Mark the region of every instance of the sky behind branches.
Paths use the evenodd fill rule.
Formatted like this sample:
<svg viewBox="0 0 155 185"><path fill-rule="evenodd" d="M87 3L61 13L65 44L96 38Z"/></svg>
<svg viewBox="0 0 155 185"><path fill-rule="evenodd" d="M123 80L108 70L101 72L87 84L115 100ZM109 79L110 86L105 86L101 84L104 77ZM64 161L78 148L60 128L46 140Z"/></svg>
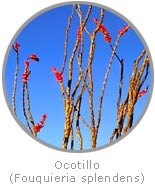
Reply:
<svg viewBox="0 0 155 185"><path fill-rule="evenodd" d="M22 74L24 70L24 62L31 53L36 53L40 59L39 63L30 62L30 68L31 72L29 81L28 82L31 105L31 110L35 123L39 122L43 113L47 114L45 126L38 135L40 139L54 146L61 147L62 143L65 117L61 93L58 82L56 80L54 75L51 70L51 67L55 67L59 70L61 70L64 54L65 29L66 29L68 18L71 15L72 5L67 5L61 7L55 8L39 15L25 26L20 32L13 42L19 41L21 45L19 52L19 74L17 84L17 92L16 96L17 114L18 119L24 124L26 124L24 118L22 110ZM101 123L97 143L97 147L108 143L112 132L116 125L117 113L117 103L120 73L120 65L117 59L114 58L104 96L103 103ZM124 83L123 88L122 101L125 100L128 89L129 82L133 67L134 61L139 55L144 47L143 44L133 29L131 27L128 32L123 35L117 50L119 57L124 59ZM97 120L97 114L99 102L99 98L105 73L108 65L111 54L111 50L108 43L105 42L102 33L98 32L95 42L96 42L96 46L93 64L94 92L94 100L95 120ZM127 23L116 15L106 10L105 10L103 23L109 31L112 38L112 45L114 45L118 35L118 31ZM10 105L12 96L15 68L15 53L11 47L6 64L5 79L7 94ZM65 88L67 83L67 78L68 61L71 55L77 36L77 32L79 25L79 19L75 10L69 33L69 43L66 67L64 73L64 82ZM149 93L144 94L138 101L135 107L134 118L134 122L136 121L145 107ZM90 149L91 145L91 135L89 130L80 121L81 130L83 137L83 143L84 149ZM96 25L93 21L94 16L99 19L100 13L100 7L93 7L89 19L86 25L87 29L91 32L95 29ZM81 113L87 122L90 123L88 93L84 93ZM86 32L83 30L84 42L83 68L86 68L89 51L90 40ZM73 78L73 87L78 76L77 53L74 61ZM81 5L81 9L83 14L83 18L85 17L88 7L87 5ZM150 84L150 71L147 79L143 86L143 89ZM75 149L78 149L78 139L74 131L75 139ZM73 125L75 131L75 122Z"/></svg>

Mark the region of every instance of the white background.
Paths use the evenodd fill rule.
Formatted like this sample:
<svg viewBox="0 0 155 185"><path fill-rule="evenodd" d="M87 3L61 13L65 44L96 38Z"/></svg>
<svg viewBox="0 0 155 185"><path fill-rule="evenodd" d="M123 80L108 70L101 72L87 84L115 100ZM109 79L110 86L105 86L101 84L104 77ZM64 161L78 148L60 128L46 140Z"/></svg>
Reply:
<svg viewBox="0 0 155 185"><path fill-rule="evenodd" d="M0 151L0 184L10 185L9 178L10 173L21 173L27 175L36 174L49 175L52 171L56 176L56 172L60 174L60 170L58 171L54 170L53 165L55 161L60 160L63 162L75 162L78 160L83 160L92 159L93 162L100 162L101 168L98 172L98 174L103 175L114 174L118 172L123 175L135 175L141 172L144 174L145 178L144 185L151 185L155 184L155 137L155 98L152 94L152 99L146 112L139 125L126 137L116 144L105 149L95 152L79 154L73 153L68 153L57 151L40 144L27 135L18 125L10 113L4 98L2 83L2 74L0 74ZM2 69L5 53L10 42L14 34L25 21L40 10L61 1L45 0L6 0L0 2L0 66L1 68L0 73L2 73ZM154 19L155 13L153 0L143 1L145 0L101 0L103 1L96 0L95 2L101 3L119 12L129 19L136 26L143 36L148 45L153 59L155 58L155 32ZM80 175L84 174L88 175L91 171L77 171L73 170L68 173ZM61 173L67 173L64 169ZM59 185L63 183L55 183Z"/></svg>

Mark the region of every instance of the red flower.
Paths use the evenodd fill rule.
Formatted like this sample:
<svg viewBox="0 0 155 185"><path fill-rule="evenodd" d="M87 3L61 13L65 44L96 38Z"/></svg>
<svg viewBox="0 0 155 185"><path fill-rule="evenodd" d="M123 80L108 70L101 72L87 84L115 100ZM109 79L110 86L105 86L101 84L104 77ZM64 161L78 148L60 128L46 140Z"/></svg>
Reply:
<svg viewBox="0 0 155 185"><path fill-rule="evenodd" d="M52 70L54 73L58 70L54 67L53 66L51 70Z"/></svg>
<svg viewBox="0 0 155 185"><path fill-rule="evenodd" d="M36 54L31 54L29 58L30 59L34 60L35 61L39 61L39 59Z"/></svg>
<svg viewBox="0 0 155 185"><path fill-rule="evenodd" d="M118 34L121 36L126 32L127 32L129 28L129 24L128 27L126 24L123 29L120 29Z"/></svg>
<svg viewBox="0 0 155 185"><path fill-rule="evenodd" d="M36 124L34 127L35 132L40 132L40 131L43 126L42 125Z"/></svg>
<svg viewBox="0 0 155 185"><path fill-rule="evenodd" d="M55 72L56 80L57 78L58 82L62 83L63 79L62 74L59 72Z"/></svg>
<svg viewBox="0 0 155 185"><path fill-rule="evenodd" d="M26 69L22 75L22 80L24 84L27 83L28 79L29 80L28 76L29 78L30 70Z"/></svg>
<svg viewBox="0 0 155 185"><path fill-rule="evenodd" d="M109 32L106 27L102 24L101 24L99 28L99 30L102 34L103 33L105 41L107 42L111 42L112 38L109 33ZM93 18L93 20L96 24L97 25L99 23L97 18Z"/></svg>
<svg viewBox="0 0 155 185"><path fill-rule="evenodd" d="M141 90L138 94L138 98L142 97L141 96L147 92L148 89L148 85L145 89Z"/></svg>
<svg viewBox="0 0 155 185"><path fill-rule="evenodd" d="M104 35L104 38L106 42L111 42L112 39L110 35L109 36L109 32L108 34Z"/></svg>
<svg viewBox="0 0 155 185"><path fill-rule="evenodd" d="M18 52L20 45L19 41L18 43L17 41L13 46L13 47L16 52Z"/></svg>
<svg viewBox="0 0 155 185"><path fill-rule="evenodd" d="M27 81L30 79L28 77L30 73L31 72L27 70L23 72L25 73L22 74L22 80L24 84L28 82Z"/></svg>
<svg viewBox="0 0 155 185"><path fill-rule="evenodd" d="M107 30L103 24L101 24L99 28L99 31L103 33L104 34L106 34Z"/></svg>
<svg viewBox="0 0 155 185"><path fill-rule="evenodd" d="M43 114L42 117L44 119L46 119L47 115L45 114Z"/></svg>
<svg viewBox="0 0 155 185"><path fill-rule="evenodd" d="M82 30L81 26L79 26L78 31L78 38L81 38L82 36Z"/></svg>
<svg viewBox="0 0 155 185"><path fill-rule="evenodd" d="M28 82L27 81L30 79L28 77L30 73L30 70L28 69L29 65L29 61L27 59L25 62L25 67L24 71L22 75L22 80L24 84Z"/></svg>
<svg viewBox="0 0 155 185"><path fill-rule="evenodd" d="M51 67L53 68L51 69L54 73L56 78L59 83L62 83L63 80L62 73L58 71L57 70L55 67Z"/></svg>
<svg viewBox="0 0 155 185"><path fill-rule="evenodd" d="M29 66L29 61L27 59L25 62L25 66L29 67L27 66Z"/></svg>
<svg viewBox="0 0 155 185"><path fill-rule="evenodd" d="M36 132L40 132L40 130L44 127L44 123L46 119L47 115L45 114L43 114L42 117L41 121L34 126L35 133Z"/></svg>
<svg viewBox="0 0 155 185"><path fill-rule="evenodd" d="M93 21L97 24L98 23L98 19L97 18L93 18Z"/></svg>

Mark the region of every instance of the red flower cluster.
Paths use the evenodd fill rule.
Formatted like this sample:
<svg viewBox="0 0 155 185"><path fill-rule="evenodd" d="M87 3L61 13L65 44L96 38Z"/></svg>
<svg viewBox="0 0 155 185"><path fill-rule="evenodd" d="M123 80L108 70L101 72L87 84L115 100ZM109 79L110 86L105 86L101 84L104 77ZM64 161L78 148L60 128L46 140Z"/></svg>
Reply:
<svg viewBox="0 0 155 185"><path fill-rule="evenodd" d="M39 59L36 54L31 54L29 58L30 59L31 59L38 62L39 60Z"/></svg>
<svg viewBox="0 0 155 185"><path fill-rule="evenodd" d="M82 30L81 26L79 26L78 31L78 38L81 38L82 36Z"/></svg>
<svg viewBox="0 0 155 185"><path fill-rule="evenodd" d="M126 32L127 32L129 28L129 24L128 27L126 24L123 29L120 29L118 34L121 36Z"/></svg>
<svg viewBox="0 0 155 185"><path fill-rule="evenodd" d="M99 31L103 33L105 41L107 42L111 42L112 39L109 33L109 32L106 27L102 24L101 24L99 28ZM93 18L93 20L97 25L99 23L97 18Z"/></svg>
<svg viewBox="0 0 155 185"><path fill-rule="evenodd" d="M45 114L43 114L42 117L41 121L34 126L35 133L36 132L40 132L40 130L44 127L44 123L46 119L47 115Z"/></svg>
<svg viewBox="0 0 155 185"><path fill-rule="evenodd" d="M142 97L141 96L147 92L148 89L148 85L145 89L141 90L138 94L138 98Z"/></svg>
<svg viewBox="0 0 155 185"><path fill-rule="evenodd" d="M18 52L20 45L19 41L18 43L17 41L13 46L13 47L16 52Z"/></svg>
<svg viewBox="0 0 155 185"><path fill-rule="evenodd" d="M51 70L54 72L56 78L59 83L62 83L63 80L62 73L58 72L56 68L54 67L53 66Z"/></svg>
<svg viewBox="0 0 155 185"><path fill-rule="evenodd" d="M24 84L28 82L27 81L30 79L28 77L30 73L30 70L28 69L29 65L29 61L27 59L25 62L25 69L23 74L22 75L22 80Z"/></svg>

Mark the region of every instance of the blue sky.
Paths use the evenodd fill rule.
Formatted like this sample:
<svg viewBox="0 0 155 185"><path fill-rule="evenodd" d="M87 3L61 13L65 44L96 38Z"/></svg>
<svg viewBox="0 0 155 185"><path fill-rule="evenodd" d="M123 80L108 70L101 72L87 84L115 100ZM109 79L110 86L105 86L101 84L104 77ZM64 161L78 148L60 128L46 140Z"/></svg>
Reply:
<svg viewBox="0 0 155 185"><path fill-rule="evenodd" d="M51 71L51 67L56 67L59 71L62 65L64 53L65 30L68 22L68 17L71 13L72 5L66 5L47 11L36 17L23 28L13 42L19 41L21 45L19 52L19 74L17 84L16 104L17 106L17 117L24 125L25 122L22 110L22 74L24 70L24 60L32 53L36 53L40 59L39 64L31 61L30 65L31 73L29 83L28 81L31 106L31 111L36 124L39 122L43 113L47 114L45 126L38 135L39 138L45 142L54 146L61 147L64 127L64 118L65 118L61 93L58 82L56 80L54 75ZM102 146L108 143L112 132L116 125L117 111L116 107L117 103L120 66L118 62L115 58L111 69L103 101L102 118L97 142L97 146ZM134 62L144 47L143 44L138 36L131 27L128 32L122 36L117 52L120 57L124 59L125 72L124 77L124 82L122 100L126 97L131 73ZM93 65L94 91L94 103L95 117L97 120L97 111L99 102L99 98L106 69L111 55L111 51L109 45L103 40L103 34L98 33L96 39L96 47ZM116 42L119 29L124 27L127 23L116 15L106 10L105 11L103 23L109 31L112 38L112 46ZM13 83L15 68L15 53L11 47L6 63L5 80L7 94L10 104L13 90ZM79 20L75 11L69 34L69 44L67 62L69 59L77 36L77 32L79 25ZM134 118L134 122L136 121L145 107L149 92L139 99L135 107ZM80 122L83 138L83 143L84 149L90 149L91 145L91 135L89 130ZM94 6L86 26L91 33L95 27L93 20L94 17L99 18L100 12L100 8ZM89 124L89 107L88 94L85 92L82 107L82 114ZM87 64L90 40L85 31L83 31L85 46L83 60L83 67ZM78 71L77 61L74 59L74 79L77 79ZM88 8L88 5L81 5L84 18ZM64 84L66 87L67 81L67 74L68 62L64 74ZM149 71L149 75L143 87L144 89L150 82L150 69ZM78 149L78 139L75 132L75 149ZM75 131L75 122L73 125ZM73 79L73 84L76 82Z"/></svg>

